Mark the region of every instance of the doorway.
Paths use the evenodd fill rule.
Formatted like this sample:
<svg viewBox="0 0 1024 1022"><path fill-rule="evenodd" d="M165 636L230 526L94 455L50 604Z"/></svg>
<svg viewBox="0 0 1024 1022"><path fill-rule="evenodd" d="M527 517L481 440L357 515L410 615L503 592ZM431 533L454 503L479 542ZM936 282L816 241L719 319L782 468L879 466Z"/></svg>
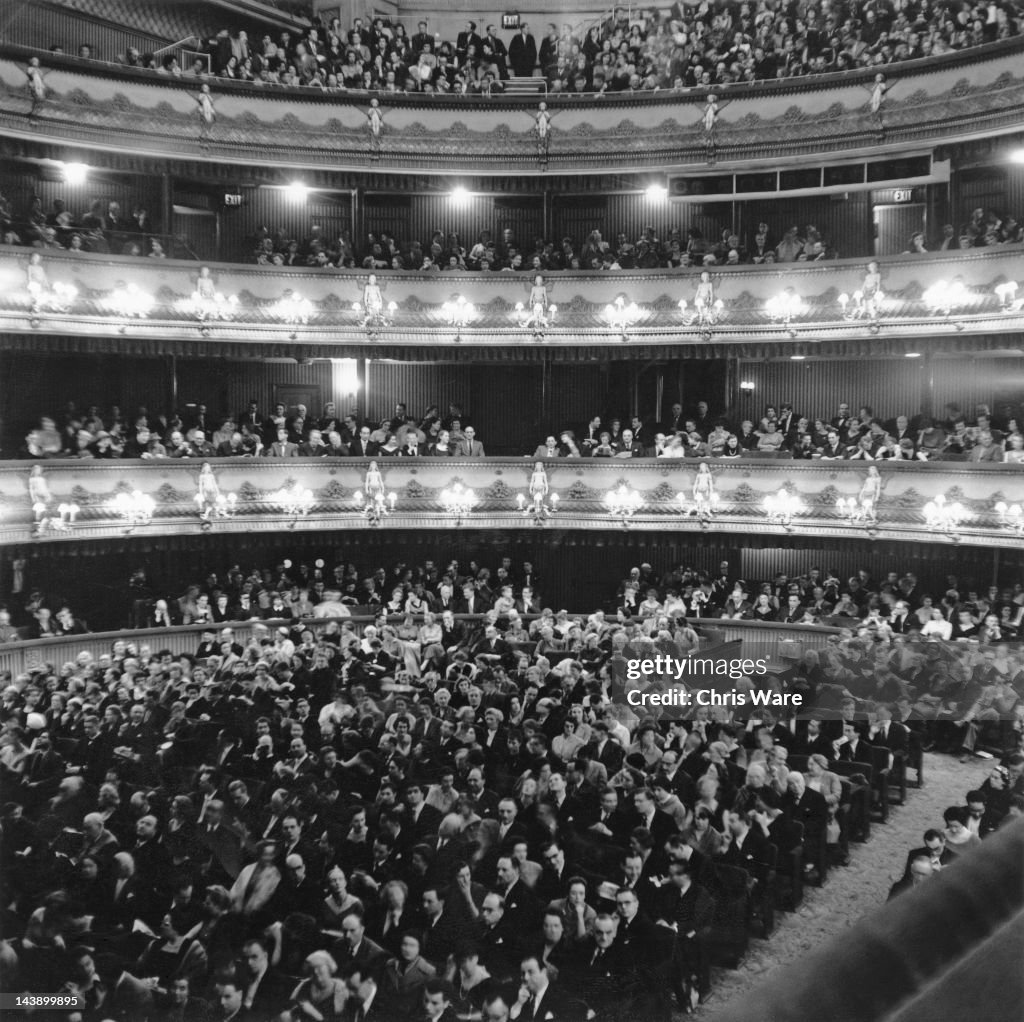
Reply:
<svg viewBox="0 0 1024 1022"><path fill-rule="evenodd" d="M918 231L927 232L926 207L924 203L875 205L873 209L875 232L875 256L899 254L908 250L911 236Z"/></svg>

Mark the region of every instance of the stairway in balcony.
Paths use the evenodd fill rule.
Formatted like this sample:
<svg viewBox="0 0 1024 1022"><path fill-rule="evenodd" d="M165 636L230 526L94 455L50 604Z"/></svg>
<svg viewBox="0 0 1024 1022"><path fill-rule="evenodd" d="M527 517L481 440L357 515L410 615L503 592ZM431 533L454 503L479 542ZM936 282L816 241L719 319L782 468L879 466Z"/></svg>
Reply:
<svg viewBox="0 0 1024 1022"><path fill-rule="evenodd" d="M505 87L504 91L506 95L525 96L546 94L546 83L542 76L512 76L504 83Z"/></svg>

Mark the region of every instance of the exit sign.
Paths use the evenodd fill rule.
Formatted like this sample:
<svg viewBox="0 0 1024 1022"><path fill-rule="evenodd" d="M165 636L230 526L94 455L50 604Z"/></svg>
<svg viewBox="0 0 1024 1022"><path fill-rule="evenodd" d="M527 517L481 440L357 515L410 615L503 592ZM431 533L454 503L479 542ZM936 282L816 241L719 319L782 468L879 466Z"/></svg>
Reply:
<svg viewBox="0 0 1024 1022"><path fill-rule="evenodd" d="M911 202L913 199L913 189L896 189L894 192L894 201L898 203L903 202Z"/></svg>
<svg viewBox="0 0 1024 1022"><path fill-rule="evenodd" d="M520 16L517 12L510 14L502 14L502 28L505 30L516 30L520 28Z"/></svg>
<svg viewBox="0 0 1024 1022"><path fill-rule="evenodd" d="M243 196L239 193L226 193L224 196L224 205L228 207L239 207L243 205Z"/></svg>

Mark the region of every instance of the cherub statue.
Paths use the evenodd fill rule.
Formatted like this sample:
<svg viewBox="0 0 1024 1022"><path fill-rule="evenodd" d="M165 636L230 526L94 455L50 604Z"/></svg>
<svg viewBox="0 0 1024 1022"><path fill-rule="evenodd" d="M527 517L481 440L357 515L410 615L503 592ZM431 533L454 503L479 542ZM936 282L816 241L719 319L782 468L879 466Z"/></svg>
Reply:
<svg viewBox="0 0 1024 1022"><path fill-rule="evenodd" d="M874 78L874 82L870 89L870 98L868 104L870 112L881 120L880 114L882 109L886 94L889 88L884 73L877 73Z"/></svg>
<svg viewBox="0 0 1024 1022"><path fill-rule="evenodd" d="M384 485L382 475L379 469L376 461L370 461L366 473L364 484L364 491L368 499L373 502L383 499L384 495Z"/></svg>
<svg viewBox="0 0 1024 1022"><path fill-rule="evenodd" d="M694 514L703 519L709 517L718 501L718 497L714 482L713 476L707 463L701 462L694 480L692 494L694 505Z"/></svg>
<svg viewBox="0 0 1024 1022"><path fill-rule="evenodd" d="M382 319L384 307L382 291L378 283L376 274L370 273L363 288L362 303L362 309L364 317L364 325Z"/></svg>
<svg viewBox="0 0 1024 1022"><path fill-rule="evenodd" d="M202 521L208 524L223 502L220 490L210 462L203 462L200 471L195 499Z"/></svg>
<svg viewBox="0 0 1024 1022"><path fill-rule="evenodd" d="M536 140L538 151L538 158L542 164L547 164L552 131L551 127L552 115L548 110L546 102L540 101L537 112L534 116L534 123L533 130Z"/></svg>
<svg viewBox="0 0 1024 1022"><path fill-rule="evenodd" d="M25 69L27 78L26 85L34 105L45 100L48 91L44 80L45 76L41 70L40 62L38 57L31 57Z"/></svg>
<svg viewBox="0 0 1024 1022"><path fill-rule="evenodd" d="M883 481L878 469L874 464L868 467L867 475L861 487L859 494L859 500L867 515L873 522L877 517L877 510L880 498Z"/></svg>
<svg viewBox="0 0 1024 1022"><path fill-rule="evenodd" d="M209 126L213 124L216 117L212 94L209 85L205 83L201 85L199 94L196 98L200 120L204 125Z"/></svg>
<svg viewBox="0 0 1024 1022"><path fill-rule="evenodd" d="M524 307L522 303L517 303L516 311L522 326L533 329L535 335L538 339L550 325L552 317L556 311L555 306L549 304L549 297L546 283L542 274L535 274L530 290L528 304Z"/></svg>
<svg viewBox="0 0 1024 1022"><path fill-rule="evenodd" d="M529 490L531 501L534 505L540 505L549 492L549 483L546 471L543 462L537 461L531 475L529 486Z"/></svg>
<svg viewBox="0 0 1024 1022"><path fill-rule="evenodd" d="M366 115L372 156L376 159L380 153L384 123L384 114L378 99L374 98L370 100L370 105Z"/></svg>
<svg viewBox="0 0 1024 1022"><path fill-rule="evenodd" d="M705 318L715 304L715 291L709 271L702 271L700 275L700 281L697 286L694 298L694 305L701 319Z"/></svg>

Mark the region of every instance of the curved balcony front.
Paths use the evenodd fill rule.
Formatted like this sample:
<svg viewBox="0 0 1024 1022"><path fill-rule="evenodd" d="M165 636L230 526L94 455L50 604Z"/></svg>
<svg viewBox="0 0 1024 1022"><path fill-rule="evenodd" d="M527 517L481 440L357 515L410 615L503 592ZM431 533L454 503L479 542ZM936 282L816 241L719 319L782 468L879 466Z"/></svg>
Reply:
<svg viewBox="0 0 1024 1022"><path fill-rule="evenodd" d="M28 289L30 249L8 249L0 255L0 349L32 351L80 351L306 358L350 357L422 360L444 347L447 357L518 360L576 358L582 348L606 359L649 355L706 358L812 354L875 355L1020 348L1024 330L1024 247L1017 244L945 254L879 260L883 298L876 310L858 309L853 296L864 287L865 261L855 260L714 268L709 280L722 306L707 323L695 309L699 270L549 273L544 281L556 310L544 327L524 321L516 306L530 303L531 273L380 273L382 317L368 320L362 304L369 274L359 271L290 270L252 266L217 266L211 279L218 293L239 299L215 312L193 304L198 269L195 263L44 251L42 291ZM133 287L149 300L132 308L117 305L116 292ZM607 310L618 299L637 308L628 323L617 323ZM799 296L800 306L781 313L771 301L784 294ZM451 308L459 296L473 308L464 323L456 322Z"/></svg>
<svg viewBox="0 0 1024 1022"><path fill-rule="evenodd" d="M200 79L178 79L114 65L86 65L73 59L8 45L0 53L0 129L16 137L52 140L148 155L223 162L258 160L265 166L367 168L388 172L519 173L616 171L778 163L817 155L886 152L1019 131L1024 115L1023 37L886 68L888 89L878 110L870 100L876 69L690 91L645 93L638 97L549 97L550 129L541 139L536 130L537 98L379 95L384 125L375 132L368 117L370 93L332 93L209 79L213 113L201 117ZM25 61L37 55L45 71L45 95L40 99L26 89ZM710 113L708 98L713 90L719 102Z"/></svg>
<svg viewBox="0 0 1024 1022"><path fill-rule="evenodd" d="M0 467L0 544L61 543L135 535L141 537L233 532L260 533L379 529L447 530L457 526L475 529L631 529L640 533L679 532L907 541L1019 550L1024 534L996 508L1024 505L1024 472L1018 464L879 462L877 482L865 462L729 460L559 460L546 463L548 505L553 494L559 497L552 514L533 514L529 495L534 459L379 458L383 492L395 495L394 509L374 521L363 509L368 463L360 459L212 459L215 488L230 506L228 513L200 516L205 504L196 501L202 464L199 460L40 462L43 484L29 478L34 466L22 461ZM635 511L622 515L609 510L607 494L624 486L636 494ZM118 494L141 494L150 514L132 520L117 509ZM928 517L927 503L959 507L955 527L946 528ZM458 485L472 492L477 502L459 512L445 495ZM868 495L871 513L853 519L839 507L841 498L863 502ZM288 507L280 491L297 486L310 492L304 508ZM782 492L796 503L768 506ZM710 484L703 477L702 464L710 470Z"/></svg>

